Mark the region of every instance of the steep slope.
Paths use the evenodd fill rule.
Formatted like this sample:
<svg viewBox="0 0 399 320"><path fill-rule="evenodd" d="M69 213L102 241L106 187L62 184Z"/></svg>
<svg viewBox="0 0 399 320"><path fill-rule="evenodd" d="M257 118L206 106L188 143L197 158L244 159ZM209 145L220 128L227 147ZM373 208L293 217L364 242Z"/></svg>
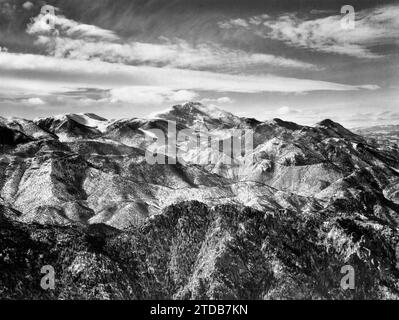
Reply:
<svg viewBox="0 0 399 320"><path fill-rule="evenodd" d="M0 299L121 299L132 299L136 298L133 292L134 285L130 279L124 275L120 265L114 261L101 250L107 235L117 234L117 230L104 226L93 226L88 229L73 227L64 228L55 226L45 226L12 222L5 218L4 213L7 209L0 205L0 271ZM43 291L40 286L40 282L43 275L39 272L44 265L50 265L54 267L56 275L56 290Z"/></svg>
<svg viewBox="0 0 399 320"><path fill-rule="evenodd" d="M69 115L56 116L56 117L36 119L35 124L42 129L55 135L63 141L68 141L76 139L93 139L100 138L102 130L108 125L108 121L105 119L93 114L67 114Z"/></svg>
<svg viewBox="0 0 399 320"><path fill-rule="evenodd" d="M20 118L12 118L10 119L0 118L0 124L2 124L7 127L13 130L16 130L23 133L28 136L32 137L34 139L56 139L56 136L45 130L44 130L37 125L36 125L34 121L22 119Z"/></svg>
<svg viewBox="0 0 399 320"><path fill-rule="evenodd" d="M2 118L2 152L0 156L0 203L22 213L16 220L30 223L35 222L60 225L104 223L120 229L142 224L150 217L169 205L187 200L197 200L209 205L230 204L274 212L285 210L297 215L303 212L310 214L331 206L369 216L373 214L397 224L397 212L399 176L399 150L372 143L329 119L310 127L277 119L261 122L254 119L240 118L228 112L194 103L175 106L151 119L128 119L109 121L93 114L73 114L29 121L18 119L9 120ZM178 132L184 129L189 133L184 140L177 140L177 154L184 155L177 161L169 157L173 155L161 145L155 152L166 155L166 164L149 164L145 154L154 144L153 129L165 133L165 143L171 138L167 128L171 125L176 126ZM231 149L225 149L226 142L231 143L231 134L238 131L253 133L253 148L240 154L231 153ZM209 140L198 141L198 133L206 137L220 142L216 145L209 145ZM243 142L245 137L241 134L238 141Z"/></svg>
<svg viewBox="0 0 399 320"><path fill-rule="evenodd" d="M15 146L19 144L21 144L32 141L33 139L26 135L22 132L18 130L12 129L8 127L1 124L0 125L0 145L3 149L3 146Z"/></svg>
<svg viewBox="0 0 399 320"><path fill-rule="evenodd" d="M0 298L66 299L240 299L399 299L399 235L397 230L388 224L370 221L366 218L349 214L337 214L327 209L311 215L280 214L275 216L247 208L240 209L230 205L211 208L198 202L186 202L165 209L163 213L147 221L142 227L123 232L101 225L92 226L88 229L52 227L11 222L2 215L5 209L0 206ZM56 290L44 291L40 289L40 275L38 271L44 265L52 265L56 272ZM340 285L342 277L341 268L348 265L355 269L356 285L354 290L343 290Z"/></svg>
<svg viewBox="0 0 399 320"><path fill-rule="evenodd" d="M184 123L186 126L190 127L194 126L201 127L208 129L225 128L231 128L241 124L241 119L226 111L213 107L206 107L199 103L187 103L182 105L177 105L166 111L152 115L153 118L158 118L182 124Z"/></svg>

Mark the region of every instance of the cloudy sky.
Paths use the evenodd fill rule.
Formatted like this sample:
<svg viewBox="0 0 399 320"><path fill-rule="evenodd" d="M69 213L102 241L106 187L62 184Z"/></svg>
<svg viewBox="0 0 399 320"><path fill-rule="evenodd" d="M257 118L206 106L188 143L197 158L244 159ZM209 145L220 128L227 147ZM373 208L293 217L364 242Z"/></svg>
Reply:
<svg viewBox="0 0 399 320"><path fill-rule="evenodd" d="M349 127L399 123L399 1L355 0L350 1L326 0L81 0L40 1L0 0L0 116L30 118L65 113L92 112L108 118L141 117L186 101L199 101L207 105L218 106L236 114L265 120L277 117L309 125L326 118L331 118ZM349 19L340 13L343 5L352 5L356 11L354 29ZM55 6L54 15L43 15L40 9L45 5Z"/></svg>

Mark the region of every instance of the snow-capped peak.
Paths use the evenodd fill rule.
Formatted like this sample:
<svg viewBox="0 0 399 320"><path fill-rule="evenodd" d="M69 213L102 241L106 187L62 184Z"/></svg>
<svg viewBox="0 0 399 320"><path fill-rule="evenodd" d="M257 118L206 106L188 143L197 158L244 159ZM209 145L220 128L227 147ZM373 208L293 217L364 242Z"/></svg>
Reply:
<svg viewBox="0 0 399 320"><path fill-rule="evenodd" d="M203 104L196 102L190 102L183 104L174 106L166 110L150 115L151 118L159 118L178 122L182 122L190 126L199 121L214 124L218 123L223 122L223 124L234 125L239 123L240 119L229 112L218 108L214 106L204 106Z"/></svg>

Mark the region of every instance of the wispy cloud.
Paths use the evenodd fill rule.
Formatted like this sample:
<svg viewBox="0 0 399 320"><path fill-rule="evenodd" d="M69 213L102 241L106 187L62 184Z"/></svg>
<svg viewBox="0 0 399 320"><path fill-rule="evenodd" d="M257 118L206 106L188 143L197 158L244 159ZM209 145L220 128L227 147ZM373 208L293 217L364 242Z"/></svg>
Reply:
<svg viewBox="0 0 399 320"><path fill-rule="evenodd" d="M259 53L249 53L242 50L237 50L226 48L214 43L202 43L195 46L190 45L187 41L179 39L172 40L163 38L161 43L144 43L140 42L118 43L101 41L95 42L58 37L50 37L40 36L37 41L38 44L45 45L50 55L58 57L86 60L93 60L98 59L103 61L136 65L147 65L165 67L171 67L196 70L210 70L221 69L228 72L233 72L239 70L244 70L249 67L263 66L267 65L285 68L312 69L319 69L316 65L293 59L289 59L269 54Z"/></svg>
<svg viewBox="0 0 399 320"><path fill-rule="evenodd" d="M282 106L284 107L281 107L276 110L276 114L282 116L290 115L294 114L298 114L302 112L301 110L293 108L286 106Z"/></svg>
<svg viewBox="0 0 399 320"><path fill-rule="evenodd" d="M234 100L228 97L222 97L218 98L205 98L199 101L201 103L206 105L211 104L230 104L234 102Z"/></svg>
<svg viewBox="0 0 399 320"><path fill-rule="evenodd" d="M77 22L73 20L69 19L64 16L55 14L41 14L36 17L32 18L32 22L27 27L27 33L34 35L47 35L52 34L53 36L66 37L74 39L98 40L115 41L120 38L112 31L100 28L96 26ZM59 9L55 8L53 9L57 10Z"/></svg>
<svg viewBox="0 0 399 320"><path fill-rule="evenodd" d="M62 92L69 88L88 88L111 89L123 86L160 86L175 90L209 91L220 92L255 93L260 92L286 92L331 91L371 90L378 89L378 86L370 85L348 85L324 81L301 79L268 75L257 76L253 75L234 75L203 71L182 70L173 68L159 68L143 66L129 66L99 61L89 61L62 59L38 55L26 54L0 53L0 70L27 72L36 72L36 80L17 79L4 81L2 86L9 86L13 84L20 87L24 85L28 88L39 86L41 90L52 90L57 87ZM42 87L39 83L44 83Z"/></svg>
<svg viewBox="0 0 399 320"><path fill-rule="evenodd" d="M24 3L23 2L22 7L26 10L31 10L34 6L34 4L32 2L28 1Z"/></svg>
<svg viewBox="0 0 399 320"><path fill-rule="evenodd" d="M45 101L40 98L36 97L34 97L30 98L21 100L21 102L29 105L36 106L40 106L45 105Z"/></svg>
<svg viewBox="0 0 399 320"><path fill-rule="evenodd" d="M282 41L292 46L311 49L316 51L340 54L363 58L377 58L381 55L373 51L372 48L377 45L386 45L399 44L399 5L390 5L356 12L356 20L354 29L344 30L341 25L341 15L336 15L320 18L307 20L299 17L295 14L285 14L277 17L261 16L255 16L245 20L245 24L243 23L237 24L236 19L222 22L218 25L222 28L242 28L253 30L258 36Z"/></svg>
<svg viewBox="0 0 399 320"><path fill-rule="evenodd" d="M110 90L108 99L113 103L119 103L117 102L136 104L140 105L144 105L148 104L155 105L171 104L175 103L191 101L197 98L198 94L192 91L186 90L172 90L164 87L150 86L130 86Z"/></svg>
<svg viewBox="0 0 399 320"><path fill-rule="evenodd" d="M74 21L61 16L54 16L52 27L48 23L48 17L39 14L27 28L29 34L37 36L37 44L45 47L48 54L57 57L87 60L100 60L108 62L141 65L164 66L197 70L210 70L221 69L232 72L254 66L270 65L284 68L317 69L315 65L297 60L261 53L251 53L241 50L227 48L215 43L201 43L194 46L181 39L175 39L171 40L163 37L160 43L148 43L133 41L126 41L117 36L114 32ZM233 23L243 27L239 20Z"/></svg>
<svg viewBox="0 0 399 320"><path fill-rule="evenodd" d="M338 11L336 10L323 10L317 9L313 9L309 12L312 14L318 15L321 14L334 14Z"/></svg>

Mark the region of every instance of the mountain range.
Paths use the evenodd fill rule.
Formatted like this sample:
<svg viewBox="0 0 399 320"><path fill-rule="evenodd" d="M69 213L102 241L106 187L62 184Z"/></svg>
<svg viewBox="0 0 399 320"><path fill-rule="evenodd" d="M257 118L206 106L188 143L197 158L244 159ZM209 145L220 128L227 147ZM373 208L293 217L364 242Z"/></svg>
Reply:
<svg viewBox="0 0 399 320"><path fill-rule="evenodd" d="M379 125L381 126L362 127L353 129L354 132L374 141L381 144L393 144L399 145L399 125Z"/></svg>
<svg viewBox="0 0 399 320"><path fill-rule="evenodd" d="M93 114L69 114L32 120L0 118L0 298L103 299L304 299L399 298L399 148L396 142L372 138L363 130L350 131L329 118L311 127L276 119L265 121L235 116L229 112L195 103L186 103L146 118L109 120ZM148 152L154 142L152 131L157 130L169 137L168 127L172 122L178 131L187 130L194 133L175 145L183 154L182 161L169 161L165 164L150 164L147 160ZM229 156L223 148L210 148L195 140L198 126L210 137L226 140L232 130L252 131L253 149L230 162L225 161ZM53 265L59 276L55 291L43 291L40 287L40 265ZM344 290L340 287L341 267L352 265L356 273L356 289ZM172 157L167 148L157 148L156 153L164 152L166 160ZM198 157L214 158L213 163L195 161Z"/></svg>

